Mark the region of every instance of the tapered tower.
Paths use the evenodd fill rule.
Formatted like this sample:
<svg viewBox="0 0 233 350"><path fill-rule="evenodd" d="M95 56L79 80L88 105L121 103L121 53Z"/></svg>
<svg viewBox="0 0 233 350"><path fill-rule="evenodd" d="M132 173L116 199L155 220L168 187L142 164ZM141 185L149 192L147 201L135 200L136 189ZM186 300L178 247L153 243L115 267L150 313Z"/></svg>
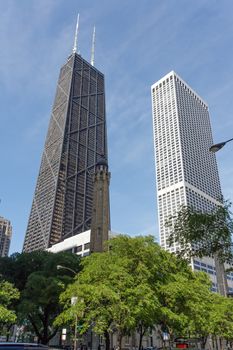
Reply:
<svg viewBox="0 0 233 350"><path fill-rule="evenodd" d="M61 69L58 81L56 94L45 144L30 215L24 243L23 251L43 250L64 239L82 232L91 228L91 223L93 200L93 177L96 171L96 165L103 155L107 160L107 144L105 110L105 98L104 75L76 53L77 47L78 21L73 52L68 58L66 63Z"/></svg>
<svg viewBox="0 0 233 350"><path fill-rule="evenodd" d="M106 160L103 157L97 164L96 168L96 172L94 178L94 185L93 208L90 244L90 252L101 252L105 250L104 242L106 242L109 238L108 234L110 227L110 215L109 196L109 192L110 174L108 171L108 165Z"/></svg>

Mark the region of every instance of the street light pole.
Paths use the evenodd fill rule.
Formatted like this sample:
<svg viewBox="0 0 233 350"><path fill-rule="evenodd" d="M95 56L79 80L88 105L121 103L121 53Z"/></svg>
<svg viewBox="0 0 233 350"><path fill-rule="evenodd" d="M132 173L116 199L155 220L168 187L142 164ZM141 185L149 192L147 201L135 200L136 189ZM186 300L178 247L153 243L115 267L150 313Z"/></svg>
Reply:
<svg viewBox="0 0 233 350"><path fill-rule="evenodd" d="M74 338L74 350L77 350L77 327L78 319L77 312L75 312L75 321ZM77 273L77 272L70 268L65 266L59 265L57 265L57 270L61 269L65 269L72 272L75 276ZM71 298L71 305L75 305L77 302L78 298L74 296L72 297Z"/></svg>
<svg viewBox="0 0 233 350"><path fill-rule="evenodd" d="M77 350L77 320L78 322L77 311L75 314L75 323L74 338L74 350ZM75 297L72 297L71 300L71 305L75 305L77 303L77 299L79 298Z"/></svg>
<svg viewBox="0 0 233 350"><path fill-rule="evenodd" d="M76 275L78 273L72 269L71 268L60 265L57 265L57 270L61 269L65 269L70 271L74 274Z"/></svg>
<svg viewBox="0 0 233 350"><path fill-rule="evenodd" d="M233 138L230 139L226 141L223 141L223 142L212 145L209 149L209 151L215 153L225 146L225 144L231 141L233 141Z"/></svg>
<svg viewBox="0 0 233 350"><path fill-rule="evenodd" d="M216 277L220 294L226 296L228 296L228 286L225 268L223 263L220 261L217 255L214 256L216 272ZM210 152L215 153L217 152L225 146L227 142L233 141L233 138L232 138L225 141L212 145L209 149Z"/></svg>
<svg viewBox="0 0 233 350"><path fill-rule="evenodd" d="M76 312L75 319L75 324L74 339L74 350L77 350L77 323L78 319L77 314Z"/></svg>

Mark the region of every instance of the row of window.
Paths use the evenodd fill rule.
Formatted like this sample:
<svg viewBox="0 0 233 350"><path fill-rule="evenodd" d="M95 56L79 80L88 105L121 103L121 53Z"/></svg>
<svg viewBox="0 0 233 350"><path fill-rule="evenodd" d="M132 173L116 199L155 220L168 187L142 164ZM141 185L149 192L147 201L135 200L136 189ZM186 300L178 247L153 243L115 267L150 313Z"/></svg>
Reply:
<svg viewBox="0 0 233 350"><path fill-rule="evenodd" d="M208 109L208 107L194 92L182 81L176 76L175 79L176 82L179 83L179 84L183 89L184 90L188 92L192 97L193 98L199 102L205 109ZM177 86L178 88L178 83Z"/></svg>
<svg viewBox="0 0 233 350"><path fill-rule="evenodd" d="M84 250L90 249L90 244L89 242L87 243L83 244L85 245L80 245L75 247L69 248L65 250L62 250L66 252L78 253L82 252Z"/></svg>

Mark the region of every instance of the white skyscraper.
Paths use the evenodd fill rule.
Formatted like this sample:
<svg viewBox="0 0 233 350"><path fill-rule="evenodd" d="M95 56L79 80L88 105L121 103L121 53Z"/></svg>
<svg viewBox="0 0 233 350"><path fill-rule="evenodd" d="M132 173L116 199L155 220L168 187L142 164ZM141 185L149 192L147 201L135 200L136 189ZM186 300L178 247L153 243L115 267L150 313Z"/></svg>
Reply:
<svg viewBox="0 0 233 350"><path fill-rule="evenodd" d="M154 146L156 161L157 197L159 221L160 244L164 249L174 252L180 248L177 243L170 247L168 243L169 229L165 225L167 218L172 214L176 213L181 205L191 206L202 211L209 211L217 205L221 204L222 196L216 160L215 155L208 150L213 143L208 107L208 105L173 71L151 86L152 99L153 121ZM212 259L205 258L203 259L194 259L192 264L194 269L205 271L211 275L213 284L213 289L216 290L216 275L214 263Z"/></svg>

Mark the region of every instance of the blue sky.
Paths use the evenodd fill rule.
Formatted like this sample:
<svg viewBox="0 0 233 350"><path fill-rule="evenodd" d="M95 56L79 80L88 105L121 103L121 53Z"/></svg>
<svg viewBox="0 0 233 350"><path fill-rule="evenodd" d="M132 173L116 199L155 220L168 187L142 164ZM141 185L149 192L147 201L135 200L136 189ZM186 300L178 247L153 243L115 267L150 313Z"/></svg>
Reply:
<svg viewBox="0 0 233 350"><path fill-rule="evenodd" d="M111 174L111 221L113 230L132 234L158 234L156 201L150 87L154 82L173 69L209 104L214 141L218 142L233 137L233 2L228 0L139 0L2 0L0 6L0 104L1 108L0 167L0 215L11 220L13 227L13 235L10 252L21 251L30 210L56 87L59 71L72 49L77 13L80 13L79 49L84 58L90 59L92 27L96 25L96 45L95 66L105 74L109 159ZM217 154L217 158L223 192L226 198L233 199L233 187L232 142Z"/></svg>

